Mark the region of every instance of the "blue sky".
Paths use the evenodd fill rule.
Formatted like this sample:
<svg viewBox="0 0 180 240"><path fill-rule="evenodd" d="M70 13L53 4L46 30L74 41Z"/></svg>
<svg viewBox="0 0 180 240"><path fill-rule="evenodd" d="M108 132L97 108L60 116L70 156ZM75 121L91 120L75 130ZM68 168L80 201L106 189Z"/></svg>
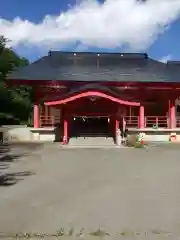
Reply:
<svg viewBox="0 0 180 240"><path fill-rule="evenodd" d="M180 38L180 0L175 0L177 5L173 5L165 0L161 0L167 9L158 13L152 4L143 8L137 7L130 5L134 0L126 0L130 4L123 5L122 0L107 0L107 5L98 5L97 1L94 5L87 4L79 7L75 0L53 0L49 1L39 0L7 0L1 1L0 14L0 34L4 34L10 39L12 39L12 47L22 56L28 57L30 60L34 60L47 53L49 49L78 51L112 51L118 52L133 51L148 52L149 55L157 59L163 59L180 60L180 50L179 46ZM42 28L42 21L46 15L50 15L51 23L46 27ZM20 17L19 23L13 23L14 19ZM130 8L128 17L126 14L128 6ZM116 12L117 7L121 7L121 11ZM133 22L130 18L132 9L134 9L132 14ZM86 15L82 15L83 11L88 11ZM121 21L116 19L121 15L125 17L120 17ZM20 29L19 25L23 25L24 27ZM55 22L61 15L61 19ZM65 15L62 20L62 13ZM163 23L161 18L165 18ZM7 25L5 19L9 21ZM39 26L38 30L34 26ZM103 20L106 15L106 21ZM33 27L29 25L34 23ZM153 3L153 0L148 1ZM74 10L74 5L77 8ZM144 12L147 13L144 17ZM71 18L73 15L73 21ZM28 20L28 26L26 20Z"/></svg>

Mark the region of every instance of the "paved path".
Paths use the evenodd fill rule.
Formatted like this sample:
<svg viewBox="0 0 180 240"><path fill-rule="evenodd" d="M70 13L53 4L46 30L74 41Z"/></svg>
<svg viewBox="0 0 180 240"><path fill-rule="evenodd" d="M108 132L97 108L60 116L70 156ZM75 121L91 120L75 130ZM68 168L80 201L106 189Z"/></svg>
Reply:
<svg viewBox="0 0 180 240"><path fill-rule="evenodd" d="M150 147L148 151L140 149L62 149L56 144L52 145L48 144L33 151L31 154L26 151L26 155L9 161L1 161L0 169L1 173L9 174L9 184L15 183L11 185L2 182L0 188L0 232L31 232L54 232L61 228L73 228L77 231L82 228L90 232L99 228L105 229L112 235L120 231L146 231L150 232L164 230L172 232L180 235L180 151L178 146L174 147Z"/></svg>

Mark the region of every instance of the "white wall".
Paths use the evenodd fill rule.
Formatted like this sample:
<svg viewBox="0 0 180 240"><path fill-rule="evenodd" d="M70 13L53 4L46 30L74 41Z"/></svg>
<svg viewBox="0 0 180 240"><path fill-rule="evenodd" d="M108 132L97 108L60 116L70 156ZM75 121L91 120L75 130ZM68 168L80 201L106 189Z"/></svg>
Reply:
<svg viewBox="0 0 180 240"><path fill-rule="evenodd" d="M15 126L8 129L7 127L6 133L4 135L4 141L32 141L33 139L33 135L31 131L31 128L27 127L20 126L18 127Z"/></svg>

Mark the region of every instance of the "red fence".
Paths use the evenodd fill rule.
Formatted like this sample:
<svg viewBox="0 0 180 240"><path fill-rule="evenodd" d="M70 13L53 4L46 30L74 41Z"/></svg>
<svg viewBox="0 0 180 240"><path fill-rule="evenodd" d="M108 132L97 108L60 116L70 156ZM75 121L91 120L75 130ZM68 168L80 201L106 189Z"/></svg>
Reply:
<svg viewBox="0 0 180 240"><path fill-rule="evenodd" d="M159 117L155 116L146 116L145 119L145 127L148 128L152 128L153 126L154 125L155 125L161 128L167 128L169 124L168 123L168 118L165 116L157 116Z"/></svg>
<svg viewBox="0 0 180 240"><path fill-rule="evenodd" d="M60 123L60 119L61 121L60 117L48 116L44 117L46 116L40 116L40 127L49 127L47 126L51 127L50 126L54 127L56 124L56 123Z"/></svg>
<svg viewBox="0 0 180 240"><path fill-rule="evenodd" d="M146 116L145 119L145 128L151 128L155 125L161 128L167 128L168 126L168 118L165 116ZM126 124L127 128L138 128L139 126L139 117L137 116L126 116L125 119L126 120ZM179 122L180 124L180 121Z"/></svg>
<svg viewBox="0 0 180 240"><path fill-rule="evenodd" d="M40 116L40 127L53 126L54 126L54 120L53 116Z"/></svg>
<svg viewBox="0 0 180 240"><path fill-rule="evenodd" d="M145 128L151 128L155 125L156 125L161 128L168 128L168 118L165 116L145 116ZM40 127L55 126L56 123L60 123L60 117L48 116L40 116ZM126 116L125 119L127 128L138 128L139 126L139 117L137 116ZM177 127L180 127L180 117L178 118L177 119Z"/></svg>
<svg viewBox="0 0 180 240"><path fill-rule="evenodd" d="M176 117L176 127L179 128L180 126L180 117Z"/></svg>
<svg viewBox="0 0 180 240"><path fill-rule="evenodd" d="M139 124L139 117L137 116L126 116L125 119L126 123L126 127L129 128L138 128Z"/></svg>

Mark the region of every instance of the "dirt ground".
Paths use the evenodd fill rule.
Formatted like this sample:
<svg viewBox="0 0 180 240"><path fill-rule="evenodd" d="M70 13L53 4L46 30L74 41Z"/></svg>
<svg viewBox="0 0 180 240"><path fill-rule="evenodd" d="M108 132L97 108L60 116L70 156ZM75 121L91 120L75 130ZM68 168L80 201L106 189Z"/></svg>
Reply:
<svg viewBox="0 0 180 240"><path fill-rule="evenodd" d="M95 231L99 228L108 233L113 238L119 234L129 237L132 233L145 234L161 239L161 235L172 234L175 238L180 237L180 145L166 145L150 146L146 149L115 148L111 149L81 149L61 148L58 144L32 145L23 145L12 146L9 150L8 155L0 159L0 232L6 234L22 232L47 233L54 233L62 228L66 231L73 229L73 234L77 235L80 230L86 235Z"/></svg>

